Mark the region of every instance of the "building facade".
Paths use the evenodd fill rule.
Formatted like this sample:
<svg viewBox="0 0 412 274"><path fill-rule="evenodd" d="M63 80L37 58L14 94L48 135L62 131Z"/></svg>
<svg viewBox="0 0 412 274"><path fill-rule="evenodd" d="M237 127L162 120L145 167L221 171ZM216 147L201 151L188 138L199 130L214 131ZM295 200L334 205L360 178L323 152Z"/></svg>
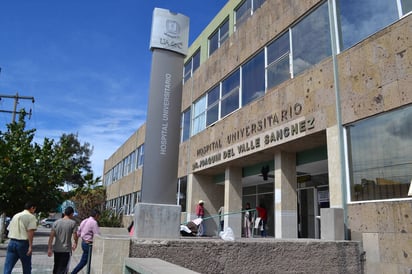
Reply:
<svg viewBox="0 0 412 274"><path fill-rule="evenodd" d="M242 236L241 210L247 202L254 208L262 204L268 212L267 235L277 238L320 238L323 230L318 217L322 208L342 208L344 213L345 238L364 242L367 273L408 273L412 266L412 209L408 191L412 177L412 26L412 0L370 0L358 1L328 0L291 1L275 0L230 0L192 44L183 69L182 120L179 156L178 178L176 182L177 203L181 204L185 220L192 220L197 202L204 199L206 213L205 228L208 235L216 235L219 230L216 214L221 206L225 208L224 225L232 228L236 236ZM107 205L127 215L132 215L134 204L139 200L141 181L141 168L143 164L145 126L141 126L104 164L104 183L107 188Z"/></svg>

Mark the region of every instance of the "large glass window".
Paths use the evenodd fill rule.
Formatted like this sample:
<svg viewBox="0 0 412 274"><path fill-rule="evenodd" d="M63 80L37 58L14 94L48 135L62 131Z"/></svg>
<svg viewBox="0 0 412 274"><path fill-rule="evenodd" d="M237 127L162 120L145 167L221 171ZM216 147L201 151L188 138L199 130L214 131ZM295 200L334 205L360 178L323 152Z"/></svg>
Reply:
<svg viewBox="0 0 412 274"><path fill-rule="evenodd" d="M382 0L337 0L338 10L340 13L340 20L342 40L342 50L346 49L352 46L395 21L398 17L398 13L396 1Z"/></svg>
<svg viewBox="0 0 412 274"><path fill-rule="evenodd" d="M207 93L207 99L208 103L207 112L207 120L206 122L207 126L211 125L219 119L219 108L220 90L220 86L218 85Z"/></svg>
<svg viewBox="0 0 412 274"><path fill-rule="evenodd" d="M264 95L265 91L265 64L264 51L262 51L252 58L252 59L242 66L242 106L243 106L260 97Z"/></svg>
<svg viewBox="0 0 412 274"><path fill-rule="evenodd" d="M281 36L270 44L267 48L267 90L283 82L291 77L290 72L290 45L289 32L287 32Z"/></svg>
<svg viewBox="0 0 412 274"><path fill-rule="evenodd" d="M209 56L220 47L223 43L229 36L229 21L227 18L223 23L212 35L209 39Z"/></svg>
<svg viewBox="0 0 412 274"><path fill-rule="evenodd" d="M196 134L204 129L205 129L206 123L206 96L203 96L193 104L193 116L192 131L192 135Z"/></svg>
<svg viewBox="0 0 412 274"><path fill-rule="evenodd" d="M373 200L396 198L403 198L407 197L408 190L412 175L412 110L412 106L404 108L364 120L350 125L346 127L348 144L351 198L352 201Z"/></svg>
<svg viewBox="0 0 412 274"><path fill-rule="evenodd" d="M239 94L240 78L240 74L239 69L238 69L222 82L222 88L221 93L222 91L221 98L222 96L221 103L221 117L223 117L234 111L239 108Z"/></svg>
<svg viewBox="0 0 412 274"><path fill-rule="evenodd" d="M183 112L181 122L181 142L183 142L187 140L190 136L190 129L191 113L190 108Z"/></svg>
<svg viewBox="0 0 412 274"><path fill-rule="evenodd" d="M331 48L329 22L328 6L326 1L325 3L315 10L292 28L293 66L293 73L294 75L298 74L312 66L318 63L325 58L331 55Z"/></svg>

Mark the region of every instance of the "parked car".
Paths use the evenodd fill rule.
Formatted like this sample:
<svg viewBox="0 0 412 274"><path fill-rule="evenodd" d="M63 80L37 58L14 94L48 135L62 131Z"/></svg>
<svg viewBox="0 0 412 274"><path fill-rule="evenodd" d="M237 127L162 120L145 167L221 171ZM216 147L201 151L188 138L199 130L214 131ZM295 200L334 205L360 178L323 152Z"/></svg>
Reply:
<svg viewBox="0 0 412 274"><path fill-rule="evenodd" d="M10 217L6 217L5 219L4 228L4 237L7 237L8 235L8 231L7 229L11 219Z"/></svg>
<svg viewBox="0 0 412 274"><path fill-rule="evenodd" d="M57 219L51 218L46 218L42 220L41 221L41 225L47 228L50 228Z"/></svg>

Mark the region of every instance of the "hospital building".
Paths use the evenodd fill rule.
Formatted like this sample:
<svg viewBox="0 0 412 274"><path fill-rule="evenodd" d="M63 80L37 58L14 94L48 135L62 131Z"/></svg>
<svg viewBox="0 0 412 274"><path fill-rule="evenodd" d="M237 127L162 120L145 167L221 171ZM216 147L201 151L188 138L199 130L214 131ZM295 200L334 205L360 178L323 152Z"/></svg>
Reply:
<svg viewBox="0 0 412 274"><path fill-rule="evenodd" d="M176 184L176 203L182 206L182 220L187 221L194 217L195 205L202 199L205 203L206 216L212 217L205 221L206 235L216 235L219 230L218 219L214 217L222 205L225 209L224 225L231 227L238 238L243 235L241 210L250 202L252 209L262 204L268 212L267 236L280 239L323 238L321 211L336 213L335 220L342 224L345 240L362 241L367 273L407 273L412 267L412 198L408 196L412 175L412 0L229 0L190 46L182 70L182 82L181 127L177 128L181 133ZM104 163L103 183L107 189L107 205L122 213L126 223L141 195L142 169L144 165L145 125L142 125Z"/></svg>

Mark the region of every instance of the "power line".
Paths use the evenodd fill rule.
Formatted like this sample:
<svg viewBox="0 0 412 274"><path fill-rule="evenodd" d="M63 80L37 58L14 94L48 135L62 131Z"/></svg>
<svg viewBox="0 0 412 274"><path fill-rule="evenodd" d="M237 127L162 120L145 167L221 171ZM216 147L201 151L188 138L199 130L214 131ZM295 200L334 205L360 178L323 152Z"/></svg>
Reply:
<svg viewBox="0 0 412 274"><path fill-rule="evenodd" d="M0 94L0 100L3 98L9 98L14 99L14 105L13 110L0 110L0 112L9 113L13 114L12 117L12 122L15 122L16 114L19 113L17 110L18 101L21 99L24 100L31 100L33 104L35 101L34 97L30 96L21 96L17 93L14 95L4 95ZM31 110L30 108L29 117L30 119L32 111ZM0 70L1 72L1 67Z"/></svg>

